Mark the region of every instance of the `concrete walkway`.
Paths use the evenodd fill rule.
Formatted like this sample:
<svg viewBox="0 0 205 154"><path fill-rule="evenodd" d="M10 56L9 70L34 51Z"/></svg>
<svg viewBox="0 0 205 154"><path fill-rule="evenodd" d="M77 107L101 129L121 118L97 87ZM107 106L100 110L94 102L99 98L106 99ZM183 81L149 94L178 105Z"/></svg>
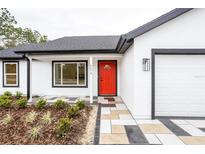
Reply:
<svg viewBox="0 0 205 154"><path fill-rule="evenodd" d="M171 119L151 120L134 120L132 116L126 106L123 102L120 97L112 97L108 98L104 97L98 97L98 103L100 103L99 108L98 116L98 120L96 128L97 128L95 142L97 144L129 144L144 145L151 144L177 145L192 144L190 145L199 144L205 144L205 120L175 120Z"/></svg>

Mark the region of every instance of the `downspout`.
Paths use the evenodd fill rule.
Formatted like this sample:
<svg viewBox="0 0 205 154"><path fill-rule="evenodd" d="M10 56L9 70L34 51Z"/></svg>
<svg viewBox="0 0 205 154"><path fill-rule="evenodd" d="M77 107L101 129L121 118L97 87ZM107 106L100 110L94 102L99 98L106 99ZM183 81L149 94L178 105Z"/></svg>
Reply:
<svg viewBox="0 0 205 154"><path fill-rule="evenodd" d="M30 61L28 57L24 54L24 56L27 61L27 98L29 101L30 97Z"/></svg>

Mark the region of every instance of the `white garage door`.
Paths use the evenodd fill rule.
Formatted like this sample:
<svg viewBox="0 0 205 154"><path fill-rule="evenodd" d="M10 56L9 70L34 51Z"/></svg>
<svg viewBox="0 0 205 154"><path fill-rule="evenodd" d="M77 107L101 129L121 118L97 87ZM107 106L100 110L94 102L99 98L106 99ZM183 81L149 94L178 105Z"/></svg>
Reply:
<svg viewBox="0 0 205 154"><path fill-rule="evenodd" d="M205 117L205 55L155 55L155 116L172 116L201 117Z"/></svg>

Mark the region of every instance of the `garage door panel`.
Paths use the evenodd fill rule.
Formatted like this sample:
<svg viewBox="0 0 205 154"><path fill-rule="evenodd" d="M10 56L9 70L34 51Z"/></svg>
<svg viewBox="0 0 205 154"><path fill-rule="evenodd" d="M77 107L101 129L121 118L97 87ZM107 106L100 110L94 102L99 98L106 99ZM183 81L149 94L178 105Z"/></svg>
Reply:
<svg viewBox="0 0 205 154"><path fill-rule="evenodd" d="M157 112L155 113L161 116L159 117L165 116L172 117L204 117L203 114L202 112L202 114L197 111L195 112L192 111L192 115L190 116L190 112L187 112L187 113L183 111L184 112L174 112L174 114L171 110L170 112Z"/></svg>
<svg viewBox="0 0 205 154"><path fill-rule="evenodd" d="M205 117L205 55L156 55L155 58L155 115L158 116L201 116Z"/></svg>
<svg viewBox="0 0 205 154"><path fill-rule="evenodd" d="M169 105L169 108L167 108L167 105L169 104L159 104L159 105L156 111L156 115L165 116L188 116L186 117L190 116L190 114L193 116L205 116L204 112L201 111L202 106L204 109L205 107L205 105L198 104L194 105L190 105L189 107L184 108L184 105L182 104L177 104Z"/></svg>
<svg viewBox="0 0 205 154"><path fill-rule="evenodd" d="M205 98L204 93L199 90L196 90L193 88L195 90L191 91L184 91L184 89L180 88L176 90L173 89L175 88L170 88L168 91L167 88L160 88L164 90L161 93L160 91L155 93L160 93L160 98L158 99L157 97L156 100L160 100L166 98L169 100L172 99L177 99L178 101L178 97L183 98L196 99L200 99L200 100ZM172 97L172 96L174 95L174 97L173 98L169 98ZM166 92L169 91L169 93ZM197 98L198 97L200 98Z"/></svg>

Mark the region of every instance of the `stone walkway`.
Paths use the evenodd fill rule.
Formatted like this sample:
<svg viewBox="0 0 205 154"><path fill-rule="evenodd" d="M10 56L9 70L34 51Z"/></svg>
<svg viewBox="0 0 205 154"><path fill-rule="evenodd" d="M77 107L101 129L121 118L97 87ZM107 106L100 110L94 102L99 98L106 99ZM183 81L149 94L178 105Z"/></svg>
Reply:
<svg viewBox="0 0 205 154"><path fill-rule="evenodd" d="M99 109L95 137L95 144L131 144L142 145L153 144L160 145L158 144L171 145L175 145L192 144L190 145L199 144L205 144L205 120L174 120L170 119L148 120L134 120L132 116L126 106L120 98L121 97L114 97L110 98L98 97Z"/></svg>

